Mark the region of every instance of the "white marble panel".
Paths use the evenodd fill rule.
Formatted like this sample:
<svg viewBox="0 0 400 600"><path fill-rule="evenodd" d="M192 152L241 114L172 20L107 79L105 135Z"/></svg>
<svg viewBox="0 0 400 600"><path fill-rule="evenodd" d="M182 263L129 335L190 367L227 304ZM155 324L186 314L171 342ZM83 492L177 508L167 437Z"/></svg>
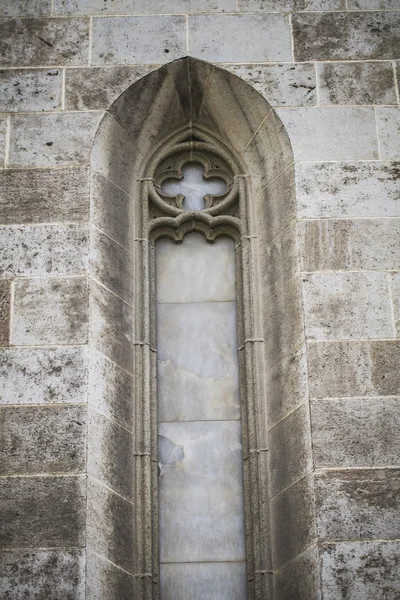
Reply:
<svg viewBox="0 0 400 600"><path fill-rule="evenodd" d="M226 237L220 237L213 243L208 243L203 235L198 233L193 233L186 236L180 245L168 239L162 239L157 243L156 256L157 299L158 303L234 301L236 297L235 283L236 279L235 272L234 241Z"/></svg>
<svg viewBox="0 0 400 600"><path fill-rule="evenodd" d="M159 421L184 421L240 418L236 321L236 302L215 302L213 303L173 304L158 304L157 310L158 383Z"/></svg>
<svg viewBox="0 0 400 600"><path fill-rule="evenodd" d="M160 564L161 600L207 600L247 600L246 566L244 562L233 562L231 563L195 563L173 564Z"/></svg>
<svg viewBox="0 0 400 600"><path fill-rule="evenodd" d="M162 423L159 426L159 452L160 546L161 562L243 561L245 557L243 497L243 483L240 426L238 421L220 421L216 422Z"/></svg>

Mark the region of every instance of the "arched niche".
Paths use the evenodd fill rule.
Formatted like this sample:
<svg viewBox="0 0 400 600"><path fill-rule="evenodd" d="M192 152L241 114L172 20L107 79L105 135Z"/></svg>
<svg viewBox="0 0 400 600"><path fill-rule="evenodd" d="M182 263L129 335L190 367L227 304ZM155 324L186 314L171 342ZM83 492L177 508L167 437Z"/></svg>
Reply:
<svg viewBox="0 0 400 600"><path fill-rule="evenodd" d="M227 235L235 241L238 296L239 362L245 496L246 544L249 599L287 598L278 575L313 543L312 505L308 489L294 492L297 500L279 496L296 477L296 469L303 474L305 465L293 467L293 442L278 434L271 450L269 429L291 410L287 379L295 381L304 366L304 338L298 256L293 156L290 142L283 125L267 101L241 79L211 64L187 57L161 67L128 88L107 111L94 141L92 156L92 222L96 232L91 237L94 274L106 270L111 291L124 289L124 303L111 310L104 306L106 301L93 282L91 297L91 344L133 376L134 431L133 435L134 481L132 494L133 528L126 552L131 559L132 570L122 567L132 575L135 598L157 598L159 578L158 538L154 286L154 244L159 237L168 236L178 242L190 231L201 231L210 242L219 235ZM227 165L232 181L227 198L197 214L164 202L157 189L160 164L179 148L183 152L216 157ZM95 322L101 311L109 313L109 322L100 332ZM303 537L293 542L291 533L298 529L297 510L302 516ZM118 514L110 512L108 528L121 529ZM107 545L101 551L94 540L93 546L97 555L109 553ZM99 230L115 243L99 241ZM115 323L111 342L104 341ZM108 442L118 451L118 438ZM302 459L309 465L311 449ZM310 422L305 418L300 426L307 429ZM118 564L112 550L107 557Z"/></svg>

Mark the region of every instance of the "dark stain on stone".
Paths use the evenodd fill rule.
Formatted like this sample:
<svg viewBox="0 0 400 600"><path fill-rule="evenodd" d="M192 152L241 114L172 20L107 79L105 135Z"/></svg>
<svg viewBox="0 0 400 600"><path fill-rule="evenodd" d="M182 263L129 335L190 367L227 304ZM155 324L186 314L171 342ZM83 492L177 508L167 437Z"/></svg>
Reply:
<svg viewBox="0 0 400 600"><path fill-rule="evenodd" d="M50 42L46 40L37 34L36 34L38 38L39 39L48 46L51 47L53 47L53 44Z"/></svg>

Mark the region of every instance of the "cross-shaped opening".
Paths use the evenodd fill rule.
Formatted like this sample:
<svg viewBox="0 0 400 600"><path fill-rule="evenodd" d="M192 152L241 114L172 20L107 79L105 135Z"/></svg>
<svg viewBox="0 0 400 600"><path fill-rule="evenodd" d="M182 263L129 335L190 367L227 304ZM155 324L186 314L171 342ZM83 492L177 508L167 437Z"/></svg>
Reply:
<svg viewBox="0 0 400 600"><path fill-rule="evenodd" d="M208 194L213 195L220 195L226 192L226 185L222 178L214 178L207 180L203 178L204 169L203 165L196 163L188 163L182 168L183 178L179 181L170 178L163 182L162 189L165 194L172 196L176 196L180 194L184 196L183 206L187 210L203 210L205 207L205 201L204 197Z"/></svg>

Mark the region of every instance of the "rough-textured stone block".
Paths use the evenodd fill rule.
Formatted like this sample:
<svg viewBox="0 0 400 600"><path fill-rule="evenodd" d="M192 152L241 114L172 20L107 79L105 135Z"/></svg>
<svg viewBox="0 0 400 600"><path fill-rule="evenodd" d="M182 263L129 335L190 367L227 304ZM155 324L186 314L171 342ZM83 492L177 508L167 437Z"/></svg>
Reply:
<svg viewBox="0 0 400 600"><path fill-rule="evenodd" d="M89 171L85 168L66 168L60 169L8 170L0 172L0 220L2 224L15 224L45 222L76 222L87 221L89 214Z"/></svg>
<svg viewBox="0 0 400 600"><path fill-rule="evenodd" d="M319 273L303 276L303 290L306 330L307 338L316 340L329 339L370 339L389 338L393 337L392 311L389 293L389 283L386 273L370 272L368 273Z"/></svg>
<svg viewBox="0 0 400 600"><path fill-rule="evenodd" d="M70 164L88 164L92 142L100 120L100 113L69 113L67 114L19 115L12 116L11 123L10 154L9 160L10 166L19 167L33 166L37 167L56 166L64 166Z"/></svg>
<svg viewBox="0 0 400 600"><path fill-rule="evenodd" d="M376 110L378 133L380 147L381 159L386 160L400 160L400 107L377 107Z"/></svg>
<svg viewBox="0 0 400 600"><path fill-rule="evenodd" d="M348 8L357 10L359 9L364 10L376 10L393 9L395 10L400 8L399 0L348 0Z"/></svg>
<svg viewBox="0 0 400 600"><path fill-rule="evenodd" d="M276 111L286 127L291 140L295 159L311 161L316 160L324 161L337 160L366 159L379 159L374 110L370 107L317 107L313 108L281 108Z"/></svg>
<svg viewBox="0 0 400 600"><path fill-rule="evenodd" d="M186 600L190 598L194 600L200 600L204 598L208 600L241 600L247 597L247 588L246 567L245 562L189 563L160 564L160 589L163 598L170 598L176 600Z"/></svg>
<svg viewBox="0 0 400 600"><path fill-rule="evenodd" d="M394 321L394 325L396 333L396 337L400 337L400 274L396 273L391 276L391 291L393 307Z"/></svg>
<svg viewBox="0 0 400 600"><path fill-rule="evenodd" d="M2 425L2 438L0 442L0 475L50 474L82 472L85 468L86 440L86 407L80 406L63 406L53 407L0 407L0 417Z"/></svg>
<svg viewBox="0 0 400 600"><path fill-rule="evenodd" d="M90 236L90 268L91 276L117 295L126 301L132 303L133 297L133 255L114 241L95 228L91 227Z"/></svg>
<svg viewBox="0 0 400 600"><path fill-rule="evenodd" d="M185 16L162 16L156 16L100 18L93 20L92 65L115 64L153 64L164 63L179 58L187 52L186 43Z"/></svg>
<svg viewBox="0 0 400 600"><path fill-rule="evenodd" d="M400 341L376 341L374 342L338 342L308 343L308 363L310 396L319 398L328 397L395 395L400 395L400 375L398 367L400 359Z"/></svg>
<svg viewBox="0 0 400 600"><path fill-rule="evenodd" d="M400 537L400 469L350 469L345 470L316 473L315 478L315 492L317 515L317 525L318 535L321 540L374 539L395 539Z"/></svg>
<svg viewBox="0 0 400 600"><path fill-rule="evenodd" d="M9 551L0 553L0 561L2 565L2 571L0 575L0 595L5 600L22 600L27 597L31 600L57 600L61 597L65 600L85 600L85 558L84 551L77 549L55 550L34 550L24 549L22 550Z"/></svg>
<svg viewBox="0 0 400 600"><path fill-rule="evenodd" d="M322 563L321 575L324 598L372 600L394 600L400 596L400 565L399 561L400 545L399 541L393 542L378 541L380 542L343 542L335 544L324 544L320 550Z"/></svg>
<svg viewBox="0 0 400 600"><path fill-rule="evenodd" d="M129 572L133 573L133 524L134 520L133 511L133 504L99 483L89 478L88 483L87 544L88 549L93 551Z"/></svg>
<svg viewBox="0 0 400 600"><path fill-rule="evenodd" d="M205 60L221 62L261 62L292 61L292 55L289 23L286 16L277 14L240 14L238 15L202 15L189 17L189 50L191 55ZM251 35L243 35L243 31L251 32Z"/></svg>
<svg viewBox="0 0 400 600"><path fill-rule="evenodd" d="M103 0L55 0L55 14L90 14L94 15L131 14L154 14L161 13L172 14L176 13L181 14L195 12L231 12L236 11L235 0L179 0L179 3L174 0L113 0L112 4L109 4Z"/></svg>
<svg viewBox="0 0 400 600"><path fill-rule="evenodd" d="M4 17L23 16L33 16L50 15L51 9L51 0L0 0L0 16Z"/></svg>
<svg viewBox="0 0 400 600"><path fill-rule="evenodd" d="M27 66L45 66L82 65L88 62L89 30L89 18L69 18L65 19L49 18L31 18L29 19L0 19L0 66L22 67Z"/></svg>
<svg viewBox="0 0 400 600"><path fill-rule="evenodd" d="M8 346L10 338L10 312L11 290L11 285L10 281L4 280L0 280L0 346Z"/></svg>
<svg viewBox="0 0 400 600"><path fill-rule="evenodd" d="M314 459L316 467L372 467L397 466L400 453L400 398L375 398L332 399L321 399L313 401L311 408Z"/></svg>
<svg viewBox="0 0 400 600"><path fill-rule="evenodd" d="M91 345L100 352L117 364L132 373L133 349L132 326L132 306L126 303L93 281L91 281L90 288L90 329L89 340Z"/></svg>
<svg viewBox="0 0 400 600"><path fill-rule="evenodd" d="M371 217L400 216L400 167L399 163L361 162L341 162L339 163L297 163L296 168L296 178L298 186L298 202L300 218L332 217Z"/></svg>
<svg viewBox="0 0 400 600"><path fill-rule="evenodd" d="M62 74L61 69L52 69L50 70L38 70L34 71L24 70L6 70L0 71L0 110L6 112L51 111L61 108L61 98Z"/></svg>
<svg viewBox="0 0 400 600"><path fill-rule="evenodd" d="M320 585L319 562L318 552L316 546L313 546L298 557L292 560L275 574L275 582L274 587L278 598L282 600L308 600L320 598Z"/></svg>
<svg viewBox="0 0 400 600"><path fill-rule="evenodd" d="M73 403L86 402L87 357L85 348L66 348L10 348L2 350L0 357L0 404L38 404Z"/></svg>
<svg viewBox="0 0 400 600"><path fill-rule="evenodd" d="M46 225L42 225L8 226L0 226L0 276L23 275L27 276L52 275L83 275L88 270L88 248L89 238L87 225L69 225Z"/></svg>
<svg viewBox="0 0 400 600"><path fill-rule="evenodd" d="M85 475L49 477L40 476L36 477L26 477L0 478L0 545L4 548L32 547L53 548L71 546L83 546L85 541L86 481Z"/></svg>
<svg viewBox="0 0 400 600"><path fill-rule="evenodd" d="M86 600L99 600L103 598L107 598L107 600L131 600L134 596L134 580L133 576L116 566L106 559L97 555L89 550L87 553L86 564Z"/></svg>
<svg viewBox="0 0 400 600"><path fill-rule="evenodd" d="M78 344L87 342L87 283L85 278L60 278L40 278L24 280L16 280L14 286L14 306L12 336L12 343L16 345L65 344Z"/></svg>
<svg viewBox="0 0 400 600"><path fill-rule="evenodd" d="M134 458L133 449L133 436L131 432L91 408L88 414L88 461L87 468L88 474L125 497L132 500L133 492L133 478L134 474L133 465Z"/></svg>
<svg viewBox="0 0 400 600"><path fill-rule="evenodd" d="M241 12L252 11L280 12L313 11L332 11L346 8L344 0L238 0L238 7Z"/></svg>
<svg viewBox="0 0 400 600"><path fill-rule="evenodd" d="M274 496L304 475L312 470L312 462L311 439L309 409L308 403L305 403L288 416L272 427L268 433L268 445L270 450L268 456L269 460L270 486L270 495Z"/></svg>
<svg viewBox="0 0 400 600"><path fill-rule="evenodd" d="M397 104L393 67L392 62L370 62L336 63L317 63L317 70L319 82L319 101L321 105L330 104Z"/></svg>
<svg viewBox="0 0 400 600"><path fill-rule="evenodd" d="M392 59L400 57L400 12L375 12L371 13L351 12L349 13L314 13L294 14L292 20L295 60L329 60Z"/></svg>
<svg viewBox="0 0 400 600"><path fill-rule="evenodd" d="M223 67L238 76L251 85L264 96L265 99L274 106L308 106L316 104L316 77L314 65L309 63L303 64L290 64L258 65L250 64L246 65L226 64Z"/></svg>
<svg viewBox="0 0 400 600"><path fill-rule="evenodd" d="M274 570L278 570L289 561L305 550L315 542L316 534L315 528L313 480L311 476L306 476L271 500L271 534Z"/></svg>
<svg viewBox="0 0 400 600"><path fill-rule="evenodd" d="M399 245L400 227L400 219L342 220L327 220L299 221L299 232L303 271L342 270L400 270L400 249ZM375 244L370 244L373 239Z"/></svg>

